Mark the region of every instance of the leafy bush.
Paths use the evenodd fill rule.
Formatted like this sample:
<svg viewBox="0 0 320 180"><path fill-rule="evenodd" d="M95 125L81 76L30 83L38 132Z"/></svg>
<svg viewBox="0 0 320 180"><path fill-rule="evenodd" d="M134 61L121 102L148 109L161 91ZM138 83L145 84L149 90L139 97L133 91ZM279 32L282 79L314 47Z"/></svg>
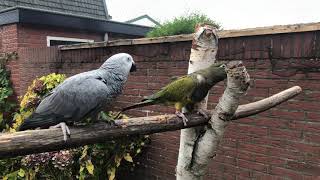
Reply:
<svg viewBox="0 0 320 180"><path fill-rule="evenodd" d="M73 149L35 154L3 160L0 160L0 175L4 180L9 179L94 179L107 179L111 180L115 179L116 173L119 168L125 168L129 170L134 168L135 164L132 158L141 153L142 149L149 140L149 136L132 136L114 140L109 142L91 145L87 145L82 147ZM27 117L31 115L44 96L59 84L65 80L65 76L63 75L53 73L34 80L21 100L19 112L14 115L15 122L9 130L10 132L14 132ZM108 117L114 118L115 114L111 112L101 112L101 117L110 116ZM124 114L118 118L127 118Z"/></svg>
<svg viewBox="0 0 320 180"><path fill-rule="evenodd" d="M55 87L66 79L66 75L52 73L52 74L35 79L29 87L26 93L23 97L20 103L20 108L18 113L15 113L14 118L15 123L14 123L10 129L10 132L15 132L18 127L22 124L23 120L30 116L35 109L38 105L43 97L48 93Z"/></svg>
<svg viewBox="0 0 320 180"><path fill-rule="evenodd" d="M193 13L191 14L186 16L182 16L174 18L174 20L165 22L161 25L157 26L151 31L147 34L147 37L155 37L166 36L184 34L189 34L194 32L194 29L197 24L206 24L211 25L219 29L222 27L219 24L212 20L207 16L202 14Z"/></svg>
<svg viewBox="0 0 320 180"><path fill-rule="evenodd" d="M10 119L10 113L13 109L15 107L15 103L14 102L9 100L9 97L13 94L13 90L9 79L9 75L8 71L3 68L0 67L0 131L8 127L5 125L8 124L8 119ZM7 117L5 117L5 115L7 112Z"/></svg>

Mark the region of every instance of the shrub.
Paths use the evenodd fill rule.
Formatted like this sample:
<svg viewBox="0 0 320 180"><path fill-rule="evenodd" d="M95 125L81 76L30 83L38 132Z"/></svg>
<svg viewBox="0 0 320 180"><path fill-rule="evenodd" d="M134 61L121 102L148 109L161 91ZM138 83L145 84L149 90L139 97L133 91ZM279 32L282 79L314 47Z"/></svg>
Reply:
<svg viewBox="0 0 320 180"><path fill-rule="evenodd" d="M222 27L219 24L212 20L207 16L202 14L193 13L191 14L186 16L182 16L174 18L174 20L165 22L161 25L157 26L147 34L147 37L155 37L166 36L184 34L189 34L194 32L194 29L197 24L206 24L211 25L219 29Z"/></svg>
<svg viewBox="0 0 320 180"><path fill-rule="evenodd" d="M9 79L9 72L3 67L5 66L0 66L0 131L2 131L7 128L8 128L7 124L10 122L7 120L11 118L11 112L15 106L15 102L10 100L10 96L13 94L13 90Z"/></svg>

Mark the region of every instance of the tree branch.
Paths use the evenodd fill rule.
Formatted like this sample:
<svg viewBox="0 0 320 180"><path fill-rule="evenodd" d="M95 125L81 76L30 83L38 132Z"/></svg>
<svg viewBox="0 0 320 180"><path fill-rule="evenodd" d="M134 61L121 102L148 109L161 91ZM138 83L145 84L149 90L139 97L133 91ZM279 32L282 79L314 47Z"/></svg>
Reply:
<svg viewBox="0 0 320 180"><path fill-rule="evenodd" d="M172 131L180 129L198 126L207 124L208 120L198 115L192 114L188 116L189 121L187 126L184 126L182 120L174 115L166 115L143 117L133 118L121 120L117 120L118 127L111 127L104 123L99 123L84 127L71 127L71 136L66 143L63 140L63 136L60 129L54 129L32 130L13 133L5 133L0 135L0 158L5 158L36 153L58 150L77 147L87 144L102 142L116 138L134 135L150 134L159 132ZM250 116L267 110L298 95L302 91L298 85L265 99L249 104L239 106L232 119L237 119ZM212 114L208 114L210 118Z"/></svg>

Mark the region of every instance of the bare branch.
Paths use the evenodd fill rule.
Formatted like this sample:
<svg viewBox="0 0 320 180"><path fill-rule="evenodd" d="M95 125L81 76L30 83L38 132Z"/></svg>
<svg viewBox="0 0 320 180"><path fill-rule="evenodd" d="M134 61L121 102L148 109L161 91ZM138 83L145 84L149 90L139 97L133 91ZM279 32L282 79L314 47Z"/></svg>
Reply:
<svg viewBox="0 0 320 180"><path fill-rule="evenodd" d="M0 158L4 158L13 157L21 155L51 151L77 147L87 144L102 142L120 137L135 135L150 134L159 132L172 131L207 124L208 120L198 115L192 114L188 116L189 121L187 126L184 126L182 120L174 115L166 115L143 117L133 118L121 120L117 120L115 124L122 125L117 127L111 127L104 123L100 123L85 127L71 127L71 136L66 143L63 140L63 136L60 129L54 129L32 130L13 133L5 133L0 135ZM295 86L263 100L248 104L239 106L233 118L231 119L238 119L259 113L269 109L296 96L301 92L301 87Z"/></svg>
<svg viewBox="0 0 320 180"><path fill-rule="evenodd" d="M295 86L288 89L269 97L255 102L239 106L231 120L234 120L254 115L263 112L276 106L296 96L301 93L302 90L300 86Z"/></svg>

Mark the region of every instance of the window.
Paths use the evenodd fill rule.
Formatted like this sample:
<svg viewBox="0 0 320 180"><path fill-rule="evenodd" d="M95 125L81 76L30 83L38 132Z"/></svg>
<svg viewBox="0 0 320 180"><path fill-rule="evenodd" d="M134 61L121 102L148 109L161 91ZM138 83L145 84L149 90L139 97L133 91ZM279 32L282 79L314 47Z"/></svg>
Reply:
<svg viewBox="0 0 320 180"><path fill-rule="evenodd" d="M73 38L59 37L47 36L47 46L49 47L51 46L66 45L81 43L95 42L93 41L95 40L85 39Z"/></svg>

